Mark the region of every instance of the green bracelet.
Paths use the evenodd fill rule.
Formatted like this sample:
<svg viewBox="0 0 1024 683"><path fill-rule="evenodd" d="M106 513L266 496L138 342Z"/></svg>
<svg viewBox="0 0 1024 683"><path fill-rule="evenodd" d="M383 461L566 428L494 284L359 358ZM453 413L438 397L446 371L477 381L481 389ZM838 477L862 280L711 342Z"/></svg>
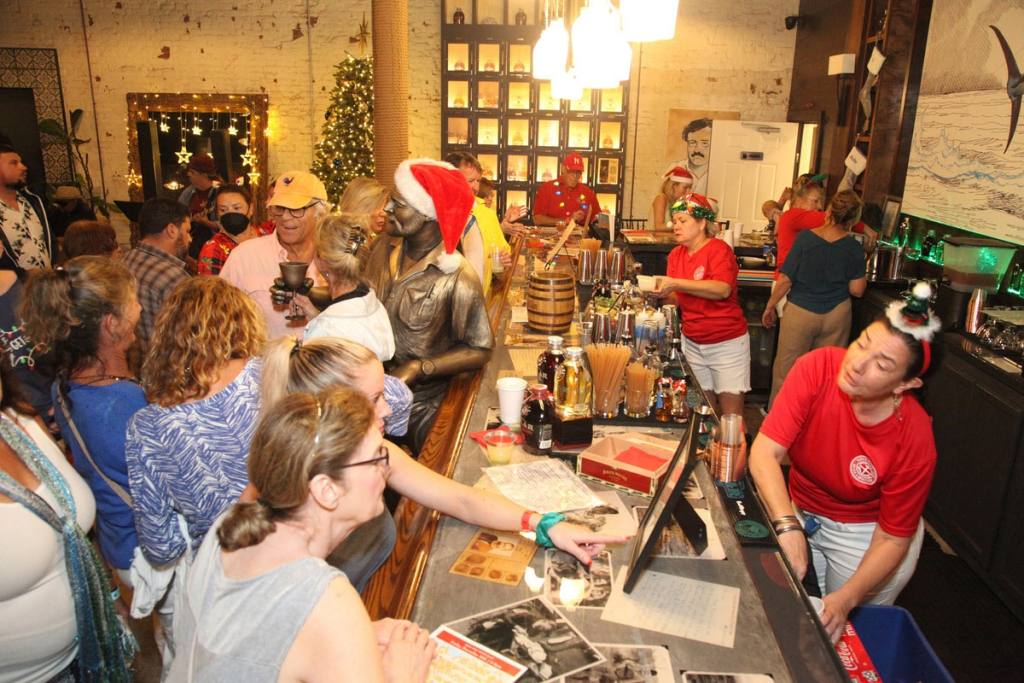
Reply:
<svg viewBox="0 0 1024 683"><path fill-rule="evenodd" d="M556 547L549 535L550 528L565 520L565 515L558 513L547 513L542 516L535 529L536 539L536 544L544 548L551 548Z"/></svg>

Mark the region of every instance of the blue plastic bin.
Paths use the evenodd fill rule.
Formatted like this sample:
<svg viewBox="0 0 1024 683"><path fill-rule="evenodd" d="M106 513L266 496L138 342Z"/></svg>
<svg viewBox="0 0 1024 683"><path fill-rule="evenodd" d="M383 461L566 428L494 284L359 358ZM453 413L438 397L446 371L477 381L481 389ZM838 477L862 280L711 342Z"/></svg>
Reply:
<svg viewBox="0 0 1024 683"><path fill-rule="evenodd" d="M907 609L895 606L863 605L851 611L849 617L884 683L954 683L953 679L938 658Z"/></svg>

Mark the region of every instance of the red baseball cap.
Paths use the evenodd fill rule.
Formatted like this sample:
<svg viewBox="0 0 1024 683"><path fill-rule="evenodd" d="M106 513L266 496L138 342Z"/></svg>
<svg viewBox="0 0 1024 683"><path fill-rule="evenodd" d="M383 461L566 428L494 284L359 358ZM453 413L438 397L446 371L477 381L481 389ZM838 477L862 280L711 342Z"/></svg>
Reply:
<svg viewBox="0 0 1024 683"><path fill-rule="evenodd" d="M571 171L582 172L584 169L584 162L582 157L579 153L573 152L564 157L563 164L566 171Z"/></svg>

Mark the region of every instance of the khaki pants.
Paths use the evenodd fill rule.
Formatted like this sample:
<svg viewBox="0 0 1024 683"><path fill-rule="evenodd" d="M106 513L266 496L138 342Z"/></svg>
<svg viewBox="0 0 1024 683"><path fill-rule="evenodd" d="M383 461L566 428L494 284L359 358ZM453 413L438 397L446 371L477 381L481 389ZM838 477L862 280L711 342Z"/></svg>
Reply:
<svg viewBox="0 0 1024 683"><path fill-rule="evenodd" d="M785 315L780 322L780 331L773 369L773 378L769 403L770 407L779 391L787 374L799 357L811 350L827 346L844 346L848 344L851 326L852 308L851 301L848 299L823 315L814 313L795 304L791 300L786 306Z"/></svg>

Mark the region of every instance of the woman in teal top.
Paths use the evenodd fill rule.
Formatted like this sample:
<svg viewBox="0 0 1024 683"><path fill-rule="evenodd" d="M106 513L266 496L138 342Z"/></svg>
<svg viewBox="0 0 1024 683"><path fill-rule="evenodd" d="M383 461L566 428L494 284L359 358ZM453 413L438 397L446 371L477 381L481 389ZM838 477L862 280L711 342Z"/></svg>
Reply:
<svg viewBox="0 0 1024 683"><path fill-rule="evenodd" d="M862 296L866 288L864 253L858 241L848 233L859 220L862 208L861 199L853 191L843 191L836 194L827 207L825 224L820 227L802 232L798 235L784 264L762 317L765 327L772 328L777 321L776 304L788 294L777 347L770 401L773 401L790 369L799 357L811 350L827 346L845 346L849 340L852 311L850 296Z"/></svg>

